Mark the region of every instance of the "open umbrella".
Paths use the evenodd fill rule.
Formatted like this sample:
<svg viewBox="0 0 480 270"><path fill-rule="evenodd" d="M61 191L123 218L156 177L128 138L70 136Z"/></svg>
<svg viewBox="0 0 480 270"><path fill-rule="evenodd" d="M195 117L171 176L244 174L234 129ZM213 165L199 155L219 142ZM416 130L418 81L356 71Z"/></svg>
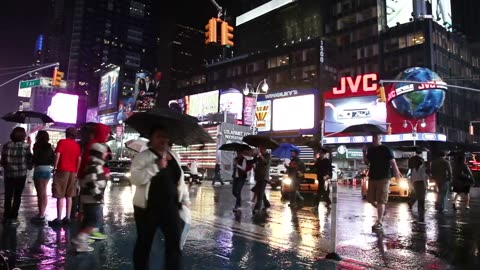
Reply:
<svg viewBox="0 0 480 270"><path fill-rule="evenodd" d="M253 149L248 145L243 143L239 143L233 142L235 143L230 143L224 144L219 147L219 150L228 151L239 151L241 152L251 150Z"/></svg>
<svg viewBox="0 0 480 270"><path fill-rule="evenodd" d="M272 151L272 155L279 158L291 158L291 152L294 151L300 152L300 149L296 146L292 144L286 143L282 143L276 149Z"/></svg>
<svg viewBox="0 0 480 270"><path fill-rule="evenodd" d="M143 140L130 140L126 142L125 145L127 148L132 150L136 152L141 152L148 149L147 141Z"/></svg>
<svg viewBox="0 0 480 270"><path fill-rule="evenodd" d="M358 125L353 125L348 127L344 129L341 133L346 133L354 135L362 135L381 134L385 134L386 132L385 128L382 127L377 125L369 124L360 124Z"/></svg>
<svg viewBox="0 0 480 270"><path fill-rule="evenodd" d="M141 136L148 138L153 128L160 127L164 129L171 143L184 146L186 147L193 144L202 144L214 142L214 141L202 127L198 123L197 119L188 115L180 114L172 110L166 109L153 109L146 112L135 113L124 122L140 133Z"/></svg>
<svg viewBox="0 0 480 270"><path fill-rule="evenodd" d="M54 121L52 118L47 115L43 113L32 111L18 111L16 112L8 113L1 118L4 120L10 122L27 124L48 123L53 123Z"/></svg>
<svg viewBox="0 0 480 270"><path fill-rule="evenodd" d="M274 149L278 147L279 145L276 141L267 136L259 135L248 135L243 138L244 142L248 144L253 146L258 147L262 146L269 149Z"/></svg>

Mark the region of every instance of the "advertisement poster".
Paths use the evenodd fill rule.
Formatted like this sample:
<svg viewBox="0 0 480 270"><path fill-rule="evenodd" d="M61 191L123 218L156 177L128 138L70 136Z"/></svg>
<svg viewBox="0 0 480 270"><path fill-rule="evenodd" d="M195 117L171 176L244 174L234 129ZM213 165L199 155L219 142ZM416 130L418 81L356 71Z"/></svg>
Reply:
<svg viewBox="0 0 480 270"><path fill-rule="evenodd" d="M168 104L169 108L177 112L182 114L186 114L188 110L188 103L189 97L187 96L184 98L180 99L170 100Z"/></svg>
<svg viewBox="0 0 480 270"><path fill-rule="evenodd" d="M311 94L309 95L305 95L274 99L273 102L273 113L272 111L273 120L272 131L278 131L297 130L301 129L306 130L315 128L315 95ZM257 105L257 113L259 108Z"/></svg>
<svg viewBox="0 0 480 270"><path fill-rule="evenodd" d="M271 119L272 115L271 104L271 100L267 100L263 101L258 101L257 104L255 114L256 124L256 128L257 128L259 132L268 131L272 130L271 129Z"/></svg>
<svg viewBox="0 0 480 270"><path fill-rule="evenodd" d="M413 7L412 1L402 0L404 1L394 0L386 0L386 7L387 27L395 27L399 23L401 24L408 23L412 17Z"/></svg>
<svg viewBox="0 0 480 270"><path fill-rule="evenodd" d="M119 67L102 76L101 79L99 95L98 100L98 110L103 111L111 109L116 109L117 103L118 94L119 86L119 75L120 69Z"/></svg>
<svg viewBox="0 0 480 270"><path fill-rule="evenodd" d="M197 117L199 121L203 121L207 120L209 115L218 113L219 97L219 90L212 91L193 95L190 96L189 107L187 113L192 116Z"/></svg>
<svg viewBox="0 0 480 270"><path fill-rule="evenodd" d="M135 84L135 89L133 95L135 102L134 106L131 110L141 111L145 111L156 107L156 102L159 88L162 76L162 72L156 72L154 76L147 72L136 73Z"/></svg>
<svg viewBox="0 0 480 270"><path fill-rule="evenodd" d="M244 125L250 126L254 124L253 123L255 115L254 110L255 112L255 98L253 97L244 96L244 109L243 113Z"/></svg>
<svg viewBox="0 0 480 270"><path fill-rule="evenodd" d="M222 112L226 111L231 114L232 114L235 120L242 120L243 116L243 95L239 90L232 88L231 88L227 90L222 90L220 96L220 112Z"/></svg>
<svg viewBox="0 0 480 270"><path fill-rule="evenodd" d="M444 27L449 31L452 31L451 27L452 23L451 0L433 0L431 1L432 5L432 13L434 20L435 21L439 24Z"/></svg>
<svg viewBox="0 0 480 270"><path fill-rule="evenodd" d="M129 96L125 97L122 97L119 101L117 117L117 121L123 121L123 122L132 115L135 108L135 100L133 96L127 97Z"/></svg>
<svg viewBox="0 0 480 270"><path fill-rule="evenodd" d="M71 95L62 93L58 93L52 97L51 101L51 105L48 107L47 114L49 116L57 123L63 123L76 124L77 120L77 113L79 96L75 95Z"/></svg>
<svg viewBox="0 0 480 270"><path fill-rule="evenodd" d="M355 97L325 100L325 133L340 132L349 126L354 125L368 123L385 127L386 119L386 104L377 101L377 96L363 96L359 97Z"/></svg>
<svg viewBox="0 0 480 270"><path fill-rule="evenodd" d="M87 124L89 122L98 123L98 108L96 107L92 108L87 109L86 120Z"/></svg>

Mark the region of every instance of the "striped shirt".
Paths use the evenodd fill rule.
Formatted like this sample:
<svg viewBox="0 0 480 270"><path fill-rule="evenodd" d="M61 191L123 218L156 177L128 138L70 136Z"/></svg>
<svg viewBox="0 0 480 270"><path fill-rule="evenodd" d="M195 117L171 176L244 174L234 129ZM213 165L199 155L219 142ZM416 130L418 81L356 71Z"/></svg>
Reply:
<svg viewBox="0 0 480 270"><path fill-rule="evenodd" d="M10 178L18 178L25 177L30 166L32 161L32 154L29 145L24 142L14 142L10 141L3 146L2 151L1 163L4 168L5 173L5 177Z"/></svg>
<svg viewBox="0 0 480 270"><path fill-rule="evenodd" d="M80 199L81 203L92 204L99 204L103 203L104 193L106 186L107 182L107 178L104 171L103 167L105 163L104 161L95 157L91 156L88 164L85 170L85 175L80 181Z"/></svg>

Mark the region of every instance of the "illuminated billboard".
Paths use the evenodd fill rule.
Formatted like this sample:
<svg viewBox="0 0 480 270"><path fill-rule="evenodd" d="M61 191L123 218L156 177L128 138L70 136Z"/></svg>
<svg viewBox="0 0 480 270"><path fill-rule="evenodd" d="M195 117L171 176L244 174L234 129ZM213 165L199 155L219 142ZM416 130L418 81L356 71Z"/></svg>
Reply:
<svg viewBox="0 0 480 270"><path fill-rule="evenodd" d="M86 120L86 122L91 122L98 123L98 108L96 107L92 108L87 109Z"/></svg>
<svg viewBox="0 0 480 270"><path fill-rule="evenodd" d="M157 72L153 78L151 74L146 72L142 72L140 73L136 73L135 84L135 89L133 95L133 100L135 100L135 103L131 105L131 109L137 111L145 111L156 107L156 103L161 79L161 73ZM132 102L127 101L127 106Z"/></svg>
<svg viewBox="0 0 480 270"><path fill-rule="evenodd" d="M271 130L272 110L272 101L270 100L266 100L264 101L258 101L256 107L255 115L256 121L256 126L259 132L265 131L269 131Z"/></svg>
<svg viewBox="0 0 480 270"><path fill-rule="evenodd" d="M189 96L189 105L187 113L192 116L197 117L201 121L208 119L208 116L214 114L218 113L219 105L219 90L212 91Z"/></svg>
<svg viewBox="0 0 480 270"><path fill-rule="evenodd" d="M242 120L243 116L243 95L239 90L232 88L231 88L227 90L222 90L220 96L220 112L222 112L226 111L231 114L233 115L235 120Z"/></svg>
<svg viewBox="0 0 480 270"><path fill-rule="evenodd" d="M77 116L78 104L79 97L76 95L71 95L62 93L58 93L52 97L50 106L48 107L47 114L49 116L57 123L61 123L76 124L77 120Z"/></svg>
<svg viewBox="0 0 480 270"><path fill-rule="evenodd" d="M330 99L325 101L325 132L327 133L340 132L349 126L354 125L368 123L385 127L387 115L386 110L386 104L378 101L377 96L358 96L360 97L355 97L336 99Z"/></svg>
<svg viewBox="0 0 480 270"><path fill-rule="evenodd" d="M244 102L243 119L244 125L251 126L253 123L255 115L254 110L255 112L255 97L244 96Z"/></svg>
<svg viewBox="0 0 480 270"><path fill-rule="evenodd" d="M98 108L99 112L117 108L117 103L119 87L119 76L120 68L118 67L102 76L101 79L99 95L98 100Z"/></svg>
<svg viewBox="0 0 480 270"><path fill-rule="evenodd" d="M306 95L275 99L273 101L273 109L272 114L273 118L272 125L272 130L275 131L300 130L312 129L315 127L315 95L312 94Z"/></svg>
<svg viewBox="0 0 480 270"><path fill-rule="evenodd" d="M187 113L188 109L189 96L187 96L185 97L180 99L170 100L168 104L169 108L176 111L177 112L183 114Z"/></svg>
<svg viewBox="0 0 480 270"><path fill-rule="evenodd" d="M413 7L412 1L408 0L401 0L403 1L395 0L386 0L386 11L387 27L396 27L397 23L401 24L408 23L412 17Z"/></svg>

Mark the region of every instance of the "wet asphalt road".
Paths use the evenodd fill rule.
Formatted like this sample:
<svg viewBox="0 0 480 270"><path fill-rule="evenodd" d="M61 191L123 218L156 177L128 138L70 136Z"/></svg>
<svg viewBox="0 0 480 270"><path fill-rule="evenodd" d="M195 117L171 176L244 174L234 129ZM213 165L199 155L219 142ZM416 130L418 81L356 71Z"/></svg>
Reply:
<svg viewBox="0 0 480 270"><path fill-rule="evenodd" d="M208 182L191 188L193 223L184 251L185 269L384 269L480 269L480 263L478 251L480 243L480 200L474 199L471 203L472 210L453 212L449 202L447 213L439 215L433 209L434 193L428 193L427 211L423 220L415 211L409 211L406 203L401 201L390 201L383 231L375 233L370 229L375 219L375 209L361 199L360 190L354 187L339 187L337 242L337 253L344 257L341 262L325 260L325 256L330 250L330 228L331 214L323 205L317 214L312 212L311 198L307 198L304 208L293 212L287 207L288 203L281 200L279 191L269 191L268 195L272 203L272 208L255 219L251 214L251 193L247 184L244 189L244 202L241 215L236 215L231 211L234 203L230 185L212 187ZM76 225L57 229L31 224L28 220L36 214L36 198L30 183L24 193L19 226L0 226L0 248L10 259L12 264L23 269L132 269L131 256L136 235L133 214L132 198L133 188L128 186L110 185L107 190L105 210L105 229L109 239L94 244L95 252L88 254L76 254L71 250L70 239L76 235ZM51 219L55 216L55 201L50 199L47 216ZM3 187L0 183L0 198L3 214Z"/></svg>

